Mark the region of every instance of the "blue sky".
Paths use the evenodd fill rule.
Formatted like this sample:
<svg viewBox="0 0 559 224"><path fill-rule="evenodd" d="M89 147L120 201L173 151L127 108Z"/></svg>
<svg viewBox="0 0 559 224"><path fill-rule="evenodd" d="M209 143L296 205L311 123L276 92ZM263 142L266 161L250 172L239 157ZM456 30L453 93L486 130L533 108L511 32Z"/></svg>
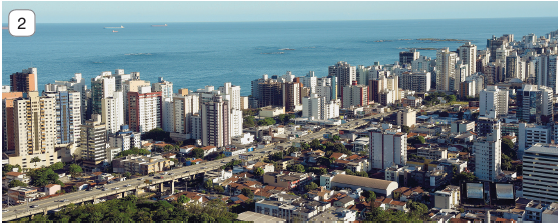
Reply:
<svg viewBox="0 0 559 224"><path fill-rule="evenodd" d="M256 21L317 21L340 20L389 20L412 19L446 19L479 18L541 17L558 17L558 1L537 2L505 1L488 2L478 1L458 2L460 1L436 2L333 2L137 2L133 1L127 2L11 2L2 1L2 22L7 23L8 14L13 9L30 9L34 11L37 17L37 23L97 23L116 22L123 23L146 22L233 22Z"/></svg>

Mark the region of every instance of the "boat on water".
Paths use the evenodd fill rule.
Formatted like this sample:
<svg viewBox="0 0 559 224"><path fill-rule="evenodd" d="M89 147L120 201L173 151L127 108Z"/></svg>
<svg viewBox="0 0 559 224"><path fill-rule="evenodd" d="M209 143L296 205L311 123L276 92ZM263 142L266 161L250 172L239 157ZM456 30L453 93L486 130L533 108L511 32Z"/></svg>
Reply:
<svg viewBox="0 0 559 224"><path fill-rule="evenodd" d="M2 27L2 29L10 29L7 27Z"/></svg>
<svg viewBox="0 0 559 224"><path fill-rule="evenodd" d="M120 27L104 27L104 29L116 29L123 28L125 27L121 25Z"/></svg>
<svg viewBox="0 0 559 224"><path fill-rule="evenodd" d="M114 33L119 32L114 30L112 32Z"/></svg>
<svg viewBox="0 0 559 224"><path fill-rule="evenodd" d="M166 24L162 25L150 25L153 27L165 27L168 25Z"/></svg>

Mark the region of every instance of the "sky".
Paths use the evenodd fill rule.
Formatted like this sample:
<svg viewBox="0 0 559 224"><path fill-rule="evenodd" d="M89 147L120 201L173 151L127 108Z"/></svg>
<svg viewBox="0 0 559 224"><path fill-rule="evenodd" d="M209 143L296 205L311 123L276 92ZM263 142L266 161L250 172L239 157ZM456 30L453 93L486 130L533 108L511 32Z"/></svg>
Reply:
<svg viewBox="0 0 559 224"><path fill-rule="evenodd" d="M558 17L558 1L553 1L495 1L491 2L477 1L442 1L426 2L414 1L410 2L402 1L380 2L300 2L296 1L284 2L168 2L157 2L139 1L117 2L108 1L94 2L77 1L55 2L44 1L40 2L12 2L2 1L2 22L7 24L9 12L14 9L32 9L36 15L37 23L143 23L161 22L165 23L180 22L245 22L268 21L321 21L344 20L389 20L491 18L534 17Z"/></svg>

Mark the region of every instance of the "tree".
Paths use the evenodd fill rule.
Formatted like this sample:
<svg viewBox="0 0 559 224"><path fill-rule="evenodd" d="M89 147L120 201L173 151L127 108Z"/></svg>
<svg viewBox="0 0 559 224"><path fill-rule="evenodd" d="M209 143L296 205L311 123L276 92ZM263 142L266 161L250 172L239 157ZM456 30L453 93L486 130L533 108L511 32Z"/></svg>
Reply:
<svg viewBox="0 0 559 224"><path fill-rule="evenodd" d="M123 175L124 177L129 178L131 177L131 173L129 172L125 172Z"/></svg>
<svg viewBox="0 0 559 224"><path fill-rule="evenodd" d="M316 150L317 149L319 149L320 145L320 141L317 139L313 139L311 142L310 147Z"/></svg>
<svg viewBox="0 0 559 224"><path fill-rule="evenodd" d="M265 119L258 121L258 125L261 126L267 126L276 124L276 120L275 120L272 118L265 118Z"/></svg>
<svg viewBox="0 0 559 224"><path fill-rule="evenodd" d="M65 164L62 162L59 162L55 163L49 166L49 168L51 168L53 170L59 170L64 168Z"/></svg>
<svg viewBox="0 0 559 224"><path fill-rule="evenodd" d="M30 162L33 163L35 163L35 167L36 169L37 165L36 163L41 161L41 159L37 157L33 157L35 158L32 158Z"/></svg>
<svg viewBox="0 0 559 224"><path fill-rule="evenodd" d="M184 195L181 195L177 200L178 203L183 204L187 203L191 200L189 198Z"/></svg>
<svg viewBox="0 0 559 224"><path fill-rule="evenodd" d="M340 140L340 139L339 135L334 135L332 138L332 140L336 141Z"/></svg>
<svg viewBox="0 0 559 224"><path fill-rule="evenodd" d="M307 192L313 190L317 189L318 187L318 185L316 183L312 182L309 184L304 186L304 188Z"/></svg>
<svg viewBox="0 0 559 224"><path fill-rule="evenodd" d="M369 190L367 191L363 191L361 194L361 196L365 197L365 200L368 202L374 201L376 199L376 195L375 192Z"/></svg>
<svg viewBox="0 0 559 224"><path fill-rule="evenodd" d="M501 156L501 169L509 171L512 169L511 158L504 153L502 153Z"/></svg>
<svg viewBox="0 0 559 224"><path fill-rule="evenodd" d="M10 180L8 187L10 188L22 186L20 187L25 187L28 185L24 183L19 180L15 179L11 181Z"/></svg>
<svg viewBox="0 0 559 224"><path fill-rule="evenodd" d="M403 126L400 128L402 128L402 132L407 133L409 133L410 129L411 128L405 125L401 125Z"/></svg>
<svg viewBox="0 0 559 224"><path fill-rule="evenodd" d="M208 180L204 182L204 188L209 189L207 190L212 190L213 188L213 182L210 180Z"/></svg>
<svg viewBox="0 0 559 224"><path fill-rule="evenodd" d="M512 159L517 157L517 153L515 150L515 146L513 142L509 139L505 138L502 138L501 141L501 147L502 153L503 153Z"/></svg>
<svg viewBox="0 0 559 224"><path fill-rule="evenodd" d="M305 171L305 169L303 165L299 164L294 164L296 165L290 165L288 168L289 171L293 172L304 173Z"/></svg>
<svg viewBox="0 0 559 224"><path fill-rule="evenodd" d="M410 145L421 144L425 144L425 142L426 142L424 137L419 135L414 137L413 137L409 139L408 138L408 143L412 144Z"/></svg>
<svg viewBox="0 0 559 224"><path fill-rule="evenodd" d="M261 167L257 167L254 171L254 173L258 176L262 176L264 175L264 171Z"/></svg>
<svg viewBox="0 0 559 224"><path fill-rule="evenodd" d="M193 156L196 158L203 158L204 156L204 150L200 148L196 148L191 152L193 152Z"/></svg>
<svg viewBox="0 0 559 224"><path fill-rule="evenodd" d="M247 116L243 118L243 128L248 128L256 126L256 124L253 116Z"/></svg>
<svg viewBox="0 0 559 224"><path fill-rule="evenodd" d="M476 181L479 179L472 173L470 172L463 172L453 177L452 181L453 185L458 185L463 181L469 182Z"/></svg>
<svg viewBox="0 0 559 224"><path fill-rule="evenodd" d="M226 190L221 186L218 185L214 186L214 191L216 191L218 193L222 193Z"/></svg>
<svg viewBox="0 0 559 224"><path fill-rule="evenodd" d="M254 197L254 193L248 188L244 188L241 190L241 194L242 194L251 199L255 198Z"/></svg>
<svg viewBox="0 0 559 224"><path fill-rule="evenodd" d="M82 169L79 165L75 164L71 164L69 167L69 171L72 176L76 175L76 174L84 172L83 171Z"/></svg>

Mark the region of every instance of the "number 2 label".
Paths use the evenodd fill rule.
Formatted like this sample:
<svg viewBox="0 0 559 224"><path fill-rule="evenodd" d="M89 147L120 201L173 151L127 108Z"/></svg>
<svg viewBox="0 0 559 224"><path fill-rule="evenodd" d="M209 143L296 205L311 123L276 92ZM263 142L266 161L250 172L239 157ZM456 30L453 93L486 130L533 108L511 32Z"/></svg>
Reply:
<svg viewBox="0 0 559 224"><path fill-rule="evenodd" d="M32 36L35 32L35 27L36 19L35 14L32 10L26 9L14 9L9 13L8 22L8 26L10 34L15 37L27 37Z"/></svg>

